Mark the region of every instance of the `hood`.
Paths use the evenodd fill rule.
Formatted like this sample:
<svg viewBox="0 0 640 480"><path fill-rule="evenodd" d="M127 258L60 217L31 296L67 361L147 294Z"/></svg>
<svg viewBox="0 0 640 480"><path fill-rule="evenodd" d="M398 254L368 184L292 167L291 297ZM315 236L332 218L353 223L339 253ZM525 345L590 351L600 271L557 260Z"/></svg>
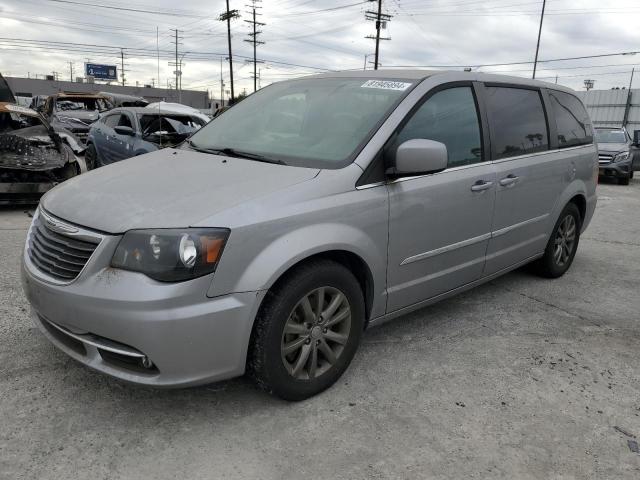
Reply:
<svg viewBox="0 0 640 480"><path fill-rule="evenodd" d="M598 143L598 153L618 153L623 151L627 151L629 148L628 144L624 143Z"/></svg>
<svg viewBox="0 0 640 480"><path fill-rule="evenodd" d="M0 73L0 102L17 103L16 99L11 89L6 81Z"/></svg>
<svg viewBox="0 0 640 480"><path fill-rule="evenodd" d="M191 226L221 211L314 178L320 170L264 163L248 160L213 155L185 150L165 149L153 153L118 162L70 179L47 193L41 202L42 207L55 216L79 225L109 233L121 233L131 229L150 228L181 228ZM222 227L226 225L209 225Z"/></svg>

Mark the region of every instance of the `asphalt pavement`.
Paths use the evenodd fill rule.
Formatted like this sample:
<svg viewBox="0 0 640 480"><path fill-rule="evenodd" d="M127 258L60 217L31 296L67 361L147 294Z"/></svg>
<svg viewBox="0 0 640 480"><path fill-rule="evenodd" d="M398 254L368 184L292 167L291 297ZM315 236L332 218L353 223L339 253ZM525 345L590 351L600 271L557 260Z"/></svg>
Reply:
<svg viewBox="0 0 640 480"><path fill-rule="evenodd" d="M541 279L522 269L463 294L366 332L353 364L339 382L325 393L301 403L287 403L260 392L246 379L182 390L156 390L132 386L92 371L57 351L31 323L19 279L19 262L29 218L24 208L0 209L0 479L345 479L432 479L493 478L518 479L601 479L640 478L640 427L640 178L628 185L600 184L598 206L592 224L582 237L573 266L565 276L556 280Z"/></svg>

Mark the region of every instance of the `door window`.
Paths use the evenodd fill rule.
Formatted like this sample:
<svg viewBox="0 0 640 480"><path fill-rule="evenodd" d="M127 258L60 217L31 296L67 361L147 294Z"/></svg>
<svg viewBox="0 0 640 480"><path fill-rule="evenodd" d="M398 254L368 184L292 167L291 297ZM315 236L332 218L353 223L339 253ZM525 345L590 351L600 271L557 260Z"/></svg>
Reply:
<svg viewBox="0 0 640 480"><path fill-rule="evenodd" d="M446 144L448 156L448 167L453 167L481 162L483 160L480 128L474 95L471 87L455 87L435 93L423 104L419 108L399 133L394 143L395 148L407 140L416 139L427 139L436 141Z"/></svg>
<svg viewBox="0 0 640 480"><path fill-rule="evenodd" d="M535 90L509 87L486 87L486 93L487 107L493 135L492 140L495 159L506 158L541 151L548 150L549 146L547 126L541 97L539 91Z"/></svg>
<svg viewBox="0 0 640 480"><path fill-rule="evenodd" d="M556 121L558 141L558 148L564 148L575 146L589 144L593 142L593 135L589 117L583 105L577 98L570 94L564 92L549 90L549 96Z"/></svg>
<svg viewBox="0 0 640 480"><path fill-rule="evenodd" d="M120 119L121 115L119 114L113 114L115 115L110 115L105 118L104 121L105 125L111 128L113 128L119 124Z"/></svg>
<svg viewBox="0 0 640 480"><path fill-rule="evenodd" d="M130 119L129 119L128 115L124 114L120 114L120 119L117 125L120 126L124 126L129 127L133 129L133 126Z"/></svg>

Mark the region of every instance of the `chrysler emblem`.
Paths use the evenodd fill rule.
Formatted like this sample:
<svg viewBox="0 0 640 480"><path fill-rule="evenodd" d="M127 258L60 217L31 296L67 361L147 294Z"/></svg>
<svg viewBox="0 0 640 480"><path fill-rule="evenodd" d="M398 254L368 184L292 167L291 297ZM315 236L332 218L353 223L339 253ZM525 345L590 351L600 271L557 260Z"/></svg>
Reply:
<svg viewBox="0 0 640 480"><path fill-rule="evenodd" d="M50 229L59 233L65 234L69 234L78 233L79 229L71 225L67 224L55 219L41 211L41 214L47 225Z"/></svg>

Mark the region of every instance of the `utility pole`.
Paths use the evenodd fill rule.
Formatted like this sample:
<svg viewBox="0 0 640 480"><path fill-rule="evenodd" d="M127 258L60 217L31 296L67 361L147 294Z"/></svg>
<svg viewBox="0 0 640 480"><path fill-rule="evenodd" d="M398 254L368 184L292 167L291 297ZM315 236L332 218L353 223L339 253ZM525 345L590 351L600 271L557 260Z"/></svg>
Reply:
<svg viewBox="0 0 640 480"><path fill-rule="evenodd" d="M121 74L122 86L125 86L125 72L124 55L124 51L121 47Z"/></svg>
<svg viewBox="0 0 640 480"><path fill-rule="evenodd" d="M69 61L70 73L70 82L73 82L73 66L74 62L73 61Z"/></svg>
<svg viewBox="0 0 640 480"><path fill-rule="evenodd" d="M220 97L221 103L220 107L224 107L224 85L225 87L223 76L223 57L221 57L220 60L220 73L221 93Z"/></svg>
<svg viewBox="0 0 640 480"><path fill-rule="evenodd" d="M632 84L635 70L635 66L634 68L632 68L631 74L628 91L627 92L627 98L623 120L623 127L626 127L628 123L629 115L631 106L632 96Z"/></svg>
<svg viewBox="0 0 640 480"><path fill-rule="evenodd" d="M257 30L257 26L263 26L266 24L256 21L256 8L262 8L259 6L257 6L257 2L259 2L262 0L252 0L252 5L247 5L247 7L252 9L252 12L246 12L252 14L252 20L246 20L244 21L253 25L253 32L249 34L250 39L245 39L244 41L253 45L253 67L254 93L257 89L257 45L266 43L263 41L258 41L258 35L263 32Z"/></svg>
<svg viewBox="0 0 640 480"><path fill-rule="evenodd" d="M228 51L228 55L230 74L230 81L231 87L229 104L233 104L235 98L234 93L233 66L232 51L231 32L230 27L232 18L233 19L241 17L237 9L231 10L229 8L229 0L226 0L226 12L220 14L219 19L221 21L227 21Z"/></svg>
<svg viewBox="0 0 640 480"><path fill-rule="evenodd" d="M182 37L179 36L179 29L170 29L174 32L175 54L175 62L168 62L169 66L174 66L175 81L175 85L176 95L178 103L182 102L181 101L181 87L182 65L182 61L179 57L179 49L180 41Z"/></svg>
<svg viewBox="0 0 640 480"><path fill-rule="evenodd" d="M538 60L539 49L541 37L541 33L543 22L546 3L546 0L543 0L542 10L540 18L539 30L538 34L536 50L533 70L533 74L532 78L535 79L536 77L536 72Z"/></svg>
<svg viewBox="0 0 640 480"><path fill-rule="evenodd" d="M380 34L382 29L386 29L386 24L391 20L392 16L382 12L382 0L367 0L370 2L377 2L377 11L367 10L365 13L365 19L371 21L375 21L376 27L376 36L369 35L364 38L375 39L375 53L374 70L377 70L379 65L379 46L380 40L391 40L391 37L381 37Z"/></svg>

